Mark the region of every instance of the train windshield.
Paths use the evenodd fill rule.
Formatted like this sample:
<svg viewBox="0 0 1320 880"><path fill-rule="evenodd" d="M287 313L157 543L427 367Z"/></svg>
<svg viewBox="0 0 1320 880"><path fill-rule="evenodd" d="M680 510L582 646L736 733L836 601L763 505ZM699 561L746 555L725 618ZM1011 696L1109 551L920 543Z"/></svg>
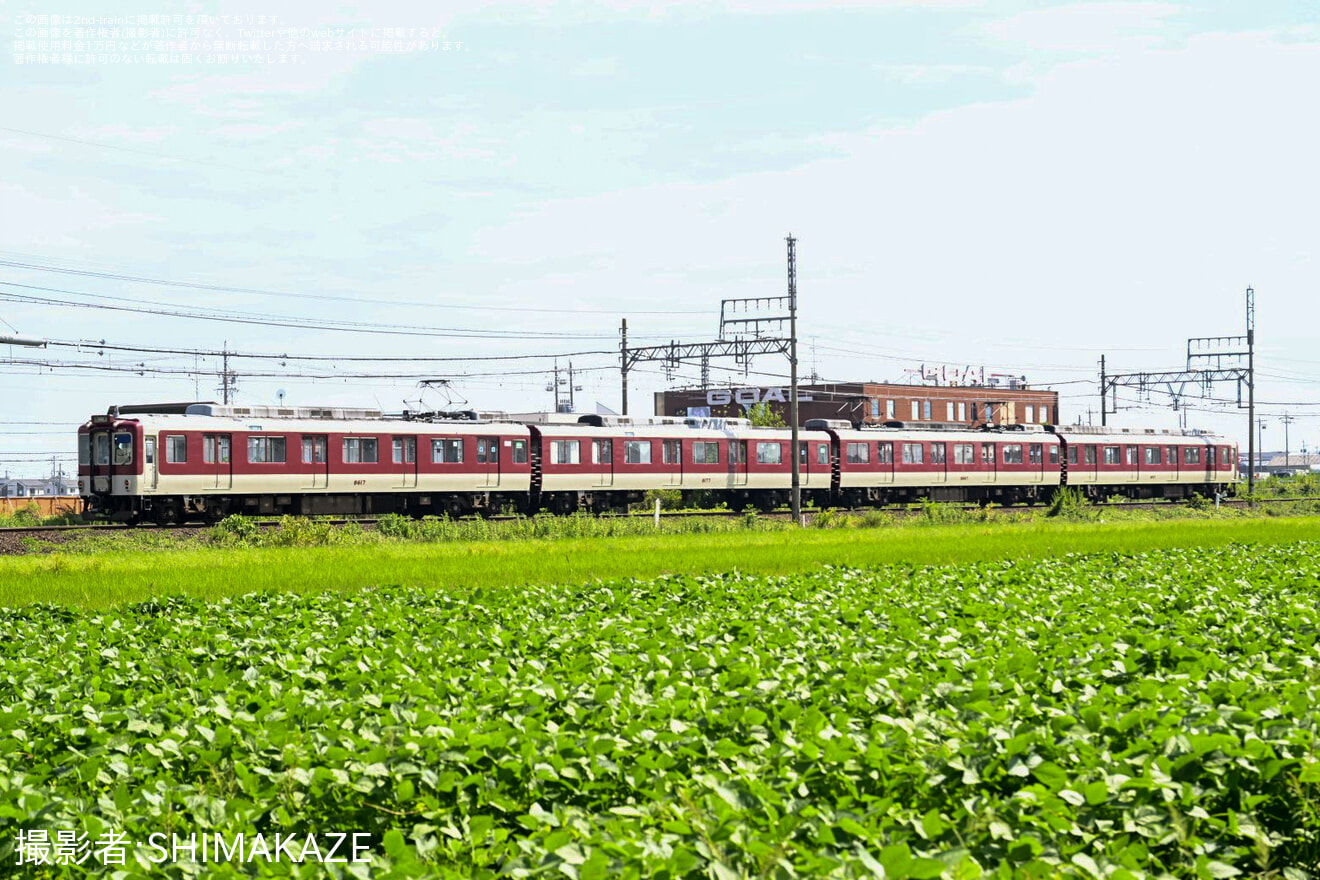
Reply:
<svg viewBox="0 0 1320 880"><path fill-rule="evenodd" d="M81 465L87 465L91 463L90 435L81 433L78 437L78 463Z"/></svg>
<svg viewBox="0 0 1320 880"><path fill-rule="evenodd" d="M132 463L132 434L127 432L121 432L114 435L113 463L116 465L126 465Z"/></svg>
<svg viewBox="0 0 1320 880"><path fill-rule="evenodd" d="M110 452L109 435L105 433L98 433L93 435L94 453L94 463L97 465L109 465L110 461Z"/></svg>

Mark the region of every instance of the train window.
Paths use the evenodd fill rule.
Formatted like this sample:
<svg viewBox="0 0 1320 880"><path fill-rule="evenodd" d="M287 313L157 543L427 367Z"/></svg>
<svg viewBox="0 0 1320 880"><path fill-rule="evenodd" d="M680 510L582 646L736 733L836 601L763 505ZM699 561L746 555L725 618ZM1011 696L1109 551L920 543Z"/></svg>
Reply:
<svg viewBox="0 0 1320 880"><path fill-rule="evenodd" d="M893 464L893 442L886 441L877 444L877 462L881 464Z"/></svg>
<svg viewBox="0 0 1320 880"><path fill-rule="evenodd" d="M499 440L496 438L478 438L477 443L476 462L479 464L497 464L499 461Z"/></svg>
<svg viewBox="0 0 1320 880"><path fill-rule="evenodd" d="M248 437L248 463L284 463L286 459L286 439L282 437L260 436L253 437Z"/></svg>
<svg viewBox="0 0 1320 880"><path fill-rule="evenodd" d="M1231 447L1225 446L1221 448L1221 464L1225 466L1232 465Z"/></svg>
<svg viewBox="0 0 1320 880"><path fill-rule="evenodd" d="M870 444L865 442L849 442L847 445L847 464L864 464L869 462L869 454Z"/></svg>
<svg viewBox="0 0 1320 880"><path fill-rule="evenodd" d="M692 445L692 461L696 464L719 464L719 443L711 441L694 441Z"/></svg>
<svg viewBox="0 0 1320 880"><path fill-rule="evenodd" d="M551 459L554 464L580 464L580 440L553 440L551 444Z"/></svg>
<svg viewBox="0 0 1320 880"><path fill-rule="evenodd" d="M527 446L527 441L519 439L512 440L512 462L518 464L527 463L528 459Z"/></svg>
<svg viewBox="0 0 1320 880"><path fill-rule="evenodd" d="M1050 464L1058 464L1060 454L1058 446L1052 445L1049 447L1048 458Z"/></svg>
<svg viewBox="0 0 1320 880"><path fill-rule="evenodd" d="M1043 464L1043 445L1038 443L1029 444L1028 451L1028 461L1032 464Z"/></svg>
<svg viewBox="0 0 1320 880"><path fill-rule="evenodd" d="M457 437L431 440L433 463L461 463L463 459L463 441Z"/></svg>
<svg viewBox="0 0 1320 880"><path fill-rule="evenodd" d="M1068 447L1068 464L1075 464L1079 463L1079 458L1078 447L1074 445Z"/></svg>
<svg viewBox="0 0 1320 880"><path fill-rule="evenodd" d="M1023 449L1021 444L1005 444L1003 447L1003 462L1006 464L1021 464L1023 461Z"/></svg>
<svg viewBox="0 0 1320 880"><path fill-rule="evenodd" d="M729 441L729 459L731 464L745 464L749 462L747 444L746 440Z"/></svg>
<svg viewBox="0 0 1320 880"><path fill-rule="evenodd" d="M322 464L327 462L327 436L303 436L301 441L302 451L301 458L303 463L308 464L316 463Z"/></svg>
<svg viewBox="0 0 1320 880"><path fill-rule="evenodd" d="M799 451L799 465L809 465L809 458L808 443L804 441L799 441L798 447Z"/></svg>
<svg viewBox="0 0 1320 880"><path fill-rule="evenodd" d="M924 459L923 452L923 447L921 443L904 443L902 446L902 462L905 464L922 464Z"/></svg>
<svg viewBox="0 0 1320 880"><path fill-rule="evenodd" d="M113 440L113 463L116 465L126 465L132 463L132 449L133 441L132 434L127 432L115 433Z"/></svg>
<svg viewBox="0 0 1320 880"><path fill-rule="evenodd" d="M1173 446L1166 447L1166 460L1169 465L1177 465L1178 461L1177 454L1177 448Z"/></svg>
<svg viewBox="0 0 1320 880"><path fill-rule="evenodd" d="M597 439L593 441L592 452L592 463L597 464L612 464L612 440L608 439Z"/></svg>
<svg viewBox="0 0 1320 880"><path fill-rule="evenodd" d="M144 440L144 464L155 464L155 455L156 439L153 437L146 437Z"/></svg>
<svg viewBox="0 0 1320 880"><path fill-rule="evenodd" d="M1144 446L1144 464L1162 464L1162 456L1160 447Z"/></svg>
<svg viewBox="0 0 1320 880"><path fill-rule="evenodd" d="M1086 445L1084 448L1084 462L1087 464L1096 464L1097 459L1096 446L1094 445Z"/></svg>
<svg viewBox="0 0 1320 880"><path fill-rule="evenodd" d="M78 461L79 465L86 465L90 464L91 458L90 435L81 433L78 437Z"/></svg>
<svg viewBox="0 0 1320 880"><path fill-rule="evenodd" d="M778 442L768 442L760 441L756 445L757 460L758 464L778 464L782 463L782 444Z"/></svg>
<svg viewBox="0 0 1320 880"><path fill-rule="evenodd" d="M416 437L394 437L392 445L393 463L415 463L416 459Z"/></svg>
<svg viewBox="0 0 1320 880"><path fill-rule="evenodd" d="M204 435L204 463L230 463L230 435Z"/></svg>
<svg viewBox="0 0 1320 880"><path fill-rule="evenodd" d="M629 440L624 442L625 464L650 464L652 460L652 441Z"/></svg>
<svg viewBox="0 0 1320 880"><path fill-rule="evenodd" d="M344 438L343 443L343 461L347 463L378 463L378 438Z"/></svg>
<svg viewBox="0 0 1320 880"><path fill-rule="evenodd" d="M995 443L981 443L981 460L983 464L988 464L993 465L995 462Z"/></svg>
<svg viewBox="0 0 1320 880"><path fill-rule="evenodd" d="M1186 447L1184 450L1184 463L1189 464L1199 464L1201 460L1201 450L1197 447Z"/></svg>
<svg viewBox="0 0 1320 880"><path fill-rule="evenodd" d="M947 448L945 443L931 443L931 463L936 464L945 464L946 460Z"/></svg>
<svg viewBox="0 0 1320 880"><path fill-rule="evenodd" d="M165 459L166 463L187 463L187 447L185 435L167 435L165 439Z"/></svg>
<svg viewBox="0 0 1320 880"><path fill-rule="evenodd" d="M1125 447L1126 455L1126 464L1130 465L1134 465L1138 464L1138 447L1134 445L1129 445Z"/></svg>
<svg viewBox="0 0 1320 880"><path fill-rule="evenodd" d="M970 465L975 463L975 448L973 444L955 444L954 449L954 459L956 464Z"/></svg>
<svg viewBox="0 0 1320 880"><path fill-rule="evenodd" d="M1120 464L1120 447L1116 446L1104 446L1104 463L1108 465Z"/></svg>
<svg viewBox="0 0 1320 880"><path fill-rule="evenodd" d="M662 443L662 463L667 464L681 464L681 440L664 440Z"/></svg>
<svg viewBox="0 0 1320 880"><path fill-rule="evenodd" d="M823 443L817 443L817 464L824 465L829 464L829 449L827 444Z"/></svg>

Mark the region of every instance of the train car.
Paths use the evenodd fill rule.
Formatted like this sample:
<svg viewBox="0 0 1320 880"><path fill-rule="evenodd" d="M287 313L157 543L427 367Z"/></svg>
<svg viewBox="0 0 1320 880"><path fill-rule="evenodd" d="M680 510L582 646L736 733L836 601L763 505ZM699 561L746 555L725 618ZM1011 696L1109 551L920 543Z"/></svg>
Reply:
<svg viewBox="0 0 1320 880"><path fill-rule="evenodd" d="M1139 499L1182 499L1196 493L1206 497L1224 491L1238 480L1236 446L1215 435L1166 429L1072 426L1061 426L1052 429L1066 447L1065 484L1081 489L1089 498L1102 499L1114 495Z"/></svg>
<svg viewBox="0 0 1320 880"><path fill-rule="evenodd" d="M753 428L745 419L638 419L588 416L573 424L531 424L533 442L540 459L540 496L535 506L562 513L579 509L618 510L641 500L646 492L653 489L681 491L690 505L712 495L738 509L749 505L768 510L789 501L791 431L784 429ZM825 433L800 430L800 486L804 498L827 504L832 486L830 439Z"/></svg>
<svg viewBox="0 0 1320 880"><path fill-rule="evenodd" d="M859 506L917 501L1028 503L1048 499L1061 482L1061 442L1057 436L1033 427L975 431L892 424L882 427L857 429L834 426L830 430L838 451L839 475L836 493L841 504Z"/></svg>
<svg viewBox="0 0 1320 880"><path fill-rule="evenodd" d="M228 407L205 403L117 409L89 421L79 429L79 481L91 512L126 521L176 522L191 518L215 520L231 513L265 514L468 513L475 510L526 509L531 487L530 432L526 426L512 423L383 419L377 411L322 408Z"/></svg>

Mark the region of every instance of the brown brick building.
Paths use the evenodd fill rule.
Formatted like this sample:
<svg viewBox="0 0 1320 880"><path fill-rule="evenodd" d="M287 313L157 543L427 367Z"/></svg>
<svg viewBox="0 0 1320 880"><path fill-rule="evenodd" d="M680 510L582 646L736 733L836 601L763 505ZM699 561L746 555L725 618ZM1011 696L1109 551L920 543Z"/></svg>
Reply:
<svg viewBox="0 0 1320 880"><path fill-rule="evenodd" d="M827 383L799 386L800 421L818 418L847 420L855 425L899 421L907 423L949 423L976 427L988 424L1057 424L1061 421L1057 392L1032 389L1016 378L1000 383L981 385L909 385L872 382ZM789 389L785 386L732 387L680 389L655 393L655 414L669 416L743 417L749 407L764 401L787 422Z"/></svg>

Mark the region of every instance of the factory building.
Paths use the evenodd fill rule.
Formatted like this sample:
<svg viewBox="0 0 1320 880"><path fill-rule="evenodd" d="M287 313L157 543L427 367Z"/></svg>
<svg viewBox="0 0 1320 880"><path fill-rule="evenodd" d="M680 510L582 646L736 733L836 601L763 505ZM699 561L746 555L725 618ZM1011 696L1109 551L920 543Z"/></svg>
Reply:
<svg viewBox="0 0 1320 880"><path fill-rule="evenodd" d="M894 421L910 424L949 424L972 427L1020 424L1058 424L1062 421L1057 392L1030 388L1023 377L1010 376L975 385L917 385L874 382L799 384L800 423L813 419L843 419L855 425L879 425ZM787 386L697 387L655 393L655 414L667 416L706 417L743 417L751 407L764 402L787 423L789 406L789 390Z"/></svg>

